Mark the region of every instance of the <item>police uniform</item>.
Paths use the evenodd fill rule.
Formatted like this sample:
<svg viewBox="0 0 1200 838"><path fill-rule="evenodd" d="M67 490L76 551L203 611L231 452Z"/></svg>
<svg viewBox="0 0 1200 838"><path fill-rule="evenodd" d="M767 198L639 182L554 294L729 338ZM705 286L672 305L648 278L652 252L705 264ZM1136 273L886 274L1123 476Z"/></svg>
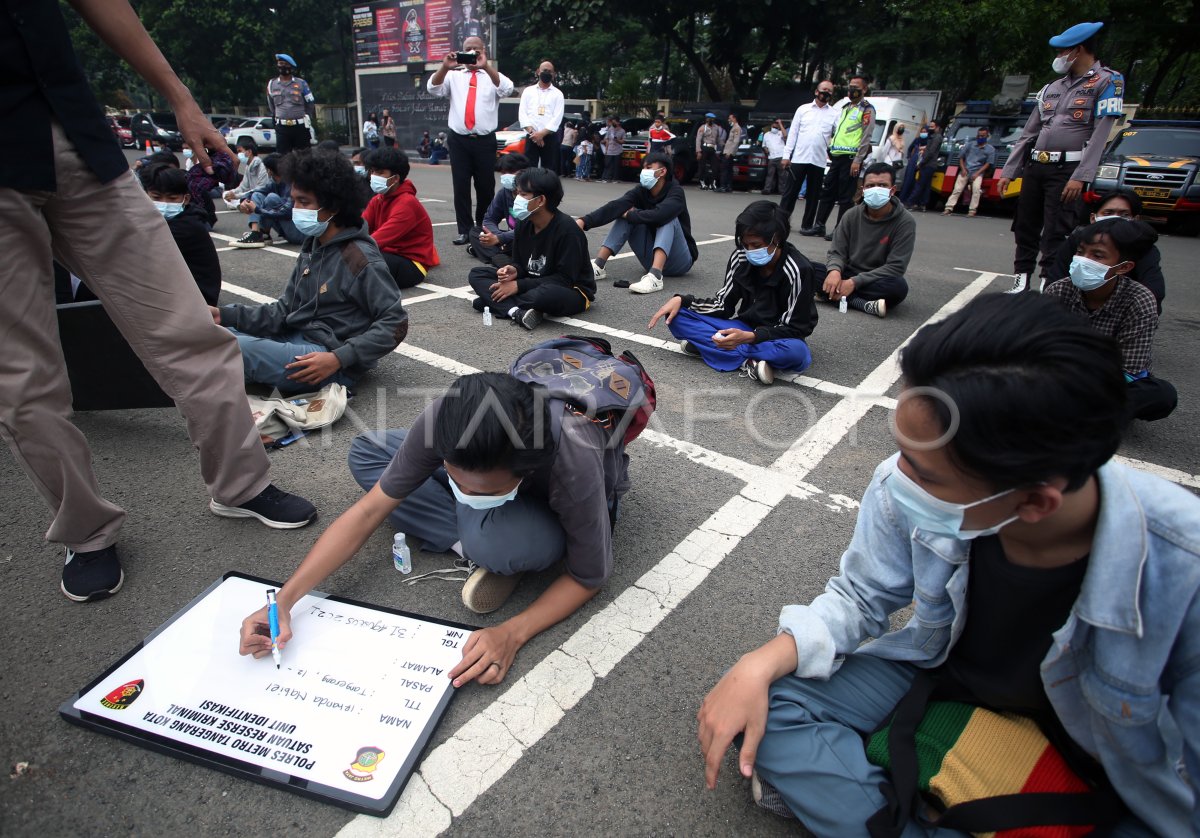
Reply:
<svg viewBox="0 0 1200 838"><path fill-rule="evenodd" d="M1121 74L1096 62L1079 77L1067 75L1043 87L1036 96L1037 104L1000 175L1005 179L1023 178L1013 229L1015 240L1014 272L1019 275L1013 291L1034 287L1026 279L1039 263L1041 276L1045 277L1059 247L1084 213L1082 199L1064 205L1060 195L1069 180L1092 182L1113 123L1122 115L1124 82ZM1063 49L1080 45L1102 28L1103 23L1082 23L1049 40L1051 46Z"/></svg>
<svg viewBox="0 0 1200 838"><path fill-rule="evenodd" d="M856 162L861 165L871 147L871 129L875 120L876 110L864 96L858 103L850 102L843 106L834 127L829 149L830 164L825 174L813 230L814 234L824 234L825 225L836 201L839 208L838 222L853 205L857 177L851 173L851 165ZM832 231L825 237L832 241Z"/></svg>
<svg viewBox="0 0 1200 838"><path fill-rule="evenodd" d="M303 79L293 76L285 82L280 76L270 80L267 87L268 106L275 121L277 140L276 150L280 155L296 149L306 149L310 147L311 134L304 120L309 108L315 100L307 82ZM297 67L296 63L288 54L277 54L275 58Z"/></svg>

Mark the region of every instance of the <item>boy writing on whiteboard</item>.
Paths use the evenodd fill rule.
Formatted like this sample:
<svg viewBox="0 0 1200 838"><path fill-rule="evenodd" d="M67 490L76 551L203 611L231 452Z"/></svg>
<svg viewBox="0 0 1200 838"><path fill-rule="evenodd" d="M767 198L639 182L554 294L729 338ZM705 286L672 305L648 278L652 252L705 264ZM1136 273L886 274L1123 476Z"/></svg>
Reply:
<svg viewBox="0 0 1200 838"><path fill-rule="evenodd" d="M475 631L465 646L462 661L448 673L457 688L473 680L496 685L506 676L520 648L531 638L575 612L599 591L613 570L611 515L628 486L628 459L623 446L610 446L608 429L564 408L563 402L537 398L531 385L503 373L479 373L462 377L422 412L410 429L365 433L353 442L349 456L350 471L367 493L329 527L278 593L280 643L291 639L289 609L350 559L386 519L398 530L422 540L427 551L455 551L466 559L469 574L461 594L465 606L478 614L500 609L524 573L544 570L562 560L565 570L528 608L498 625ZM239 652L261 657L271 652L265 607L244 619ZM552 421L550 410L563 410L561 421Z"/></svg>

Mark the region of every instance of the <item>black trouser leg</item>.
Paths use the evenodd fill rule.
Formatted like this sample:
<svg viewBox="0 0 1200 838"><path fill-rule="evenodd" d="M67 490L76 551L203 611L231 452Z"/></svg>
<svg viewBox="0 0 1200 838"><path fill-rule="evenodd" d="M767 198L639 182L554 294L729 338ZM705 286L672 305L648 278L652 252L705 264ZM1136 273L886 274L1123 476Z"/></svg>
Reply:
<svg viewBox="0 0 1200 838"><path fill-rule="evenodd" d="M449 132L447 147L449 151L452 180L453 201L458 233L462 234L468 232L472 225L471 199L470 192L473 169L472 146L476 141L464 139L455 132Z"/></svg>
<svg viewBox="0 0 1200 838"><path fill-rule="evenodd" d="M414 262L400 255L388 253L381 253L393 279L400 289L412 288L424 280L425 274L418 268Z"/></svg>
<svg viewBox="0 0 1200 838"><path fill-rule="evenodd" d="M498 267L513 264L513 261L500 245L485 245L478 239L483 227L476 226L469 231L469 242L476 258L484 263Z"/></svg>
<svg viewBox="0 0 1200 838"><path fill-rule="evenodd" d="M824 167L815 165L807 164L802 167L803 175L806 183L805 190L805 207L802 222L802 228L811 228L816 222L816 216L825 176ZM799 189L799 180L796 187Z"/></svg>
<svg viewBox="0 0 1200 838"><path fill-rule="evenodd" d="M525 309L533 309L551 316L570 316L584 311L588 305L586 298L579 290L549 283L540 285L502 301L499 305L506 312L514 306Z"/></svg>
<svg viewBox="0 0 1200 838"><path fill-rule="evenodd" d="M780 203L780 208L790 216L793 212L799 196L804 166L796 164L791 164L786 168L781 168L779 178L781 194Z"/></svg>
<svg viewBox="0 0 1200 838"><path fill-rule="evenodd" d="M722 154L721 159L721 188L727 190L731 190L732 186L733 172L733 159L732 155Z"/></svg>
<svg viewBox="0 0 1200 838"><path fill-rule="evenodd" d="M543 145L540 150L540 166L554 172L560 159L561 140L556 133L550 133L543 140Z"/></svg>
<svg viewBox="0 0 1200 838"><path fill-rule="evenodd" d="M1061 199L1062 190L1073 174L1077 163L1047 164L1029 162L1022 175L1022 185L1015 217L1012 226L1015 242L1014 272L1033 275L1041 254L1042 275L1045 275L1057 249L1069 234L1079 216L1077 201L1065 206ZM1037 290L1034 282L1029 284L1030 290Z"/></svg>
<svg viewBox="0 0 1200 838"><path fill-rule="evenodd" d="M852 197L853 191L853 180L850 176L849 171L852 155L840 155L831 157L830 166L825 175L816 217L816 223L824 226L833 210L835 203L840 204L844 190L843 181L849 181L849 191Z"/></svg>
<svg viewBox="0 0 1200 838"><path fill-rule="evenodd" d="M1139 419L1145 421L1155 421L1165 418L1176 408L1178 400L1177 391L1169 382L1150 376L1129 383L1127 393L1127 414L1130 419Z"/></svg>

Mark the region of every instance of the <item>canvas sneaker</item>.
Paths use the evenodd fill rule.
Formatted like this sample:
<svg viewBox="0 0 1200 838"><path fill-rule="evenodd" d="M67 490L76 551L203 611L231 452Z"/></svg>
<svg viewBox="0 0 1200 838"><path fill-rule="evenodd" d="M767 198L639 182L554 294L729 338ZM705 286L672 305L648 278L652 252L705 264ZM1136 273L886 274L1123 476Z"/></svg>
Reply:
<svg viewBox="0 0 1200 838"><path fill-rule="evenodd" d="M771 366L765 361L760 360L746 359L741 368L741 374L767 386L774 383L774 372Z"/></svg>
<svg viewBox="0 0 1200 838"><path fill-rule="evenodd" d="M517 319L521 326L530 331L532 331L543 322L544 316L539 311L532 309L525 309L519 313Z"/></svg>
<svg viewBox="0 0 1200 838"><path fill-rule="evenodd" d="M880 318L885 318L887 313L885 300L882 299L866 302L863 308L864 312L871 314Z"/></svg>
<svg viewBox="0 0 1200 838"><path fill-rule="evenodd" d="M269 242L266 236L260 231L248 231L239 239L231 243L231 246L239 248L259 248L266 247Z"/></svg>
<svg viewBox="0 0 1200 838"><path fill-rule="evenodd" d="M64 595L76 602L97 601L111 596L119 591L123 583L123 575L115 545L98 550L77 552L68 548L66 552L66 561L62 573L60 588Z"/></svg>
<svg viewBox="0 0 1200 838"><path fill-rule="evenodd" d="M474 613L483 614L491 613L503 606L519 582L521 574L503 575L491 572L479 566L473 566L463 587L462 600L465 606Z"/></svg>
<svg viewBox="0 0 1200 838"><path fill-rule="evenodd" d="M217 516L235 518L255 518L270 528L279 529L303 528L317 518L317 510L309 501L299 496L281 490L270 483L259 495L238 506L228 506L211 499L210 510Z"/></svg>
<svg viewBox="0 0 1200 838"><path fill-rule="evenodd" d="M1024 273L1016 273L1013 285L1007 293L1013 294L1025 292L1029 284L1028 274Z"/></svg>
<svg viewBox="0 0 1200 838"><path fill-rule="evenodd" d="M629 290L634 293L645 294L661 291L664 287L664 281L651 273L647 272L640 279L629 286Z"/></svg>

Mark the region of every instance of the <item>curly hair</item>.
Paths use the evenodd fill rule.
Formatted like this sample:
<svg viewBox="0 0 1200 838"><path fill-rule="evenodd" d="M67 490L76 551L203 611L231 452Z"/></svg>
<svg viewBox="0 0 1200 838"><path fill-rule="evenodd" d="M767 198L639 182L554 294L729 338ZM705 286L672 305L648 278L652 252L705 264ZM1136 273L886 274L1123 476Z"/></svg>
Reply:
<svg viewBox="0 0 1200 838"><path fill-rule="evenodd" d="M305 150L286 154L283 163L283 178L290 183L314 194L322 208L332 209L335 213L331 220L337 226L344 228L358 228L362 223L362 212L364 205L362 199L360 181L348 159L339 153Z"/></svg>

